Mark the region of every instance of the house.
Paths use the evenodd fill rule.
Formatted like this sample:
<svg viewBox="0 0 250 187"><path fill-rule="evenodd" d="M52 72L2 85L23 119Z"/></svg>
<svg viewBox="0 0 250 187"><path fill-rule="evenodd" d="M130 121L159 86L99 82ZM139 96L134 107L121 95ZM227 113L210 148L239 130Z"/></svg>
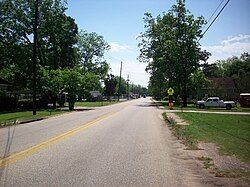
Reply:
<svg viewBox="0 0 250 187"><path fill-rule="evenodd" d="M199 94L200 97L211 96L217 96L221 98L222 99L228 99L232 100L236 99L238 95L238 91L235 85L234 79L230 77L211 77L207 79L211 82L210 83L207 87L202 88Z"/></svg>

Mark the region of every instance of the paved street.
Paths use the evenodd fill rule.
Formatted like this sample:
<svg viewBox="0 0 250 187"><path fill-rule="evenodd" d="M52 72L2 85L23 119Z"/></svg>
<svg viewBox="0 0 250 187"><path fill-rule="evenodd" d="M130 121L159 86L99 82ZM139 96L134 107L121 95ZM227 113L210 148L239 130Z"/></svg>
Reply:
<svg viewBox="0 0 250 187"><path fill-rule="evenodd" d="M53 117L42 121L19 125L15 127L11 127L0 129L0 153L2 158L6 157L9 159L2 159L1 164L0 175L1 179L0 186L200 186L199 178L195 173L181 157L185 156L178 150L182 147L172 136L166 125L161 118L161 114L159 110L153 106L149 98L140 99L88 111L70 113L62 116Z"/></svg>

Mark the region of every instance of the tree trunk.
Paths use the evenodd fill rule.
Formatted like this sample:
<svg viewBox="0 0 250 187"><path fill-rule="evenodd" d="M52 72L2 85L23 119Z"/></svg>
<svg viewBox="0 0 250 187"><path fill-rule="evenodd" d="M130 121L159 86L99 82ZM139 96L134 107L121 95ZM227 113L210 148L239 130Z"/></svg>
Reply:
<svg viewBox="0 0 250 187"><path fill-rule="evenodd" d="M69 110L74 110L75 99L72 97L70 97L69 100Z"/></svg>
<svg viewBox="0 0 250 187"><path fill-rule="evenodd" d="M187 107L187 88L186 81L183 86L182 95L183 107Z"/></svg>
<svg viewBox="0 0 250 187"><path fill-rule="evenodd" d="M56 109L56 105L57 101L56 103L57 98L55 97L53 97L53 109Z"/></svg>

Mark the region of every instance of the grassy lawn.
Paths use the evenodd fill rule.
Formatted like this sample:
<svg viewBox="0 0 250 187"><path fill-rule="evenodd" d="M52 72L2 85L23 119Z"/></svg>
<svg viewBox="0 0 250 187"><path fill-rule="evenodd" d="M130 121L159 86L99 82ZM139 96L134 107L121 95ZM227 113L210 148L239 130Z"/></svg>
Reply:
<svg viewBox="0 0 250 187"><path fill-rule="evenodd" d="M76 101L75 106L88 107L97 107L110 105L118 103L117 101L97 101L95 102L77 102Z"/></svg>
<svg viewBox="0 0 250 187"><path fill-rule="evenodd" d="M190 113L177 113L180 117L190 122L190 125L186 126L173 125L178 127L173 127L175 132L181 139L185 140L187 144L191 143L192 144L198 141L211 142L217 144L220 148L219 150L221 154L230 155L234 155L244 161L250 163L250 116L242 115L232 115L212 114Z"/></svg>
<svg viewBox="0 0 250 187"><path fill-rule="evenodd" d="M38 110L37 113L37 115L35 116L32 115L32 111L22 111L8 112L4 112L0 113L0 127L13 124L16 120L20 121L24 121L28 120L37 119L44 117L51 116L64 113L69 111L55 110L51 110L51 115L49 110Z"/></svg>

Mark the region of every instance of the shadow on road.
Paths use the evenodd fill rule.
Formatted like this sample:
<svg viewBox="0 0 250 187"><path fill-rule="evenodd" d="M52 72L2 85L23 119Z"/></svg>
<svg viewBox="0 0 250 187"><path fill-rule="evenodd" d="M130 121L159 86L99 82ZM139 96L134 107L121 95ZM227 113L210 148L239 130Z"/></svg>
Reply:
<svg viewBox="0 0 250 187"><path fill-rule="evenodd" d="M81 112L84 111L95 110L95 108L83 108L85 109L81 108L77 108L73 110L79 112L77 111Z"/></svg>
<svg viewBox="0 0 250 187"><path fill-rule="evenodd" d="M0 186L4 185L4 181L6 181L8 174L8 166L4 166L6 161L3 159L9 156L10 154L10 152L13 141L14 138L16 125L13 126L9 126L8 129L7 139L4 152L3 156L0 157L1 158L0 165Z"/></svg>

